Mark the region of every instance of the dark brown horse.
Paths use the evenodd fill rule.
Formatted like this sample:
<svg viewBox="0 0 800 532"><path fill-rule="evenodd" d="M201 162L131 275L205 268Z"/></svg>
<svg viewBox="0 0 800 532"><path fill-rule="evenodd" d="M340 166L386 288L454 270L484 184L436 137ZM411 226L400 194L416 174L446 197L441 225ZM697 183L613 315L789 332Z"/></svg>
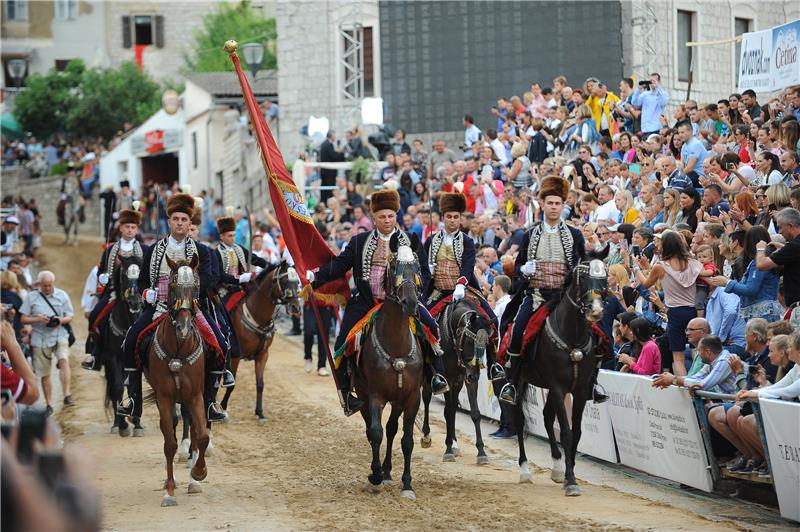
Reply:
<svg viewBox="0 0 800 532"><path fill-rule="evenodd" d="M382 483L391 482L393 440L397 432L399 416L403 413L403 435L401 443L404 461L402 497L416 499L411 480L411 457L414 444L413 435L414 423L419 407L424 364L421 346L409 327L409 318L418 312L418 289L420 282L419 265L415 253L419 246L416 236L412 236L412 247L398 245L396 233L389 242L391 254L385 278L385 301L376 316L362 350L355 377L355 389L359 398L366 402L361 410L366 426L366 433L372 448L372 472L368 477L367 487L376 492ZM391 403L391 412L386 424L387 447L383 465L380 460L380 447L383 439L382 412L387 403Z"/></svg>
<svg viewBox="0 0 800 532"><path fill-rule="evenodd" d="M174 421L176 403L181 402L186 404L192 415L191 432L192 464L189 493L202 493L200 482L206 478L205 452L209 442L203 396L205 373L204 347L203 340L195 322L195 316L198 311L197 295L199 291L198 256L194 255L192 261L172 261L168 256L164 256L170 268L169 291L166 316L156 328L153 341L148 350L149 365L145 374L153 390L160 417L160 427L163 435L167 472L162 506L177 506L175 495L176 485L173 472L173 461L177 448Z"/></svg>
<svg viewBox="0 0 800 532"><path fill-rule="evenodd" d="M576 450L580 440L584 407L592 392L593 377L597 367L595 337L591 332L591 324L601 320L604 307L604 299L607 287L607 274L604 264L590 253L592 260L580 263L573 271L571 282L565 294L548 318L536 341L527 346L522 358L522 372L519 390L525 391L528 383L549 390L543 413L553 460L552 481L562 482L567 496L580 496L580 489L576 482L574 471ZM524 445L525 434L524 427L523 398L519 399L515 408L515 417L519 447L520 482L532 482ZM561 461L561 454L555 437L554 421L557 416L560 427L560 439L565 455L566 472ZM571 425L564 403L564 396L569 393L573 395Z"/></svg>
<svg viewBox="0 0 800 532"><path fill-rule="evenodd" d="M231 370L235 377L241 360L253 360L256 380L256 402L255 412L260 424L267 422L263 410L264 372L275 331L274 319L279 305L287 305L287 311L291 314L300 313L300 305L298 297L300 283L296 271L284 261L279 265L265 270L256 277L254 288L249 291L242 301L230 314L233 330L239 344L241 358L233 358L231 362ZM235 387L227 388L221 404L222 409L226 412L229 399Z"/></svg>
<svg viewBox="0 0 800 532"><path fill-rule="evenodd" d="M481 314L477 304L468 298L464 298L458 301L450 303L438 316L441 344L444 354L445 377L450 385L450 390L444 394L445 402L444 412L446 423L446 450L443 457L443 462L454 462L459 451L456 439L455 421L459 395L462 388L466 383L471 418L475 427L477 455L477 464L482 465L490 463L488 457L485 453L481 430L481 415L478 404L478 385L481 361L485 361L485 353L492 330L492 323ZM432 395L429 379L425 378L423 388L424 413L421 446L430 447L429 407Z"/></svg>

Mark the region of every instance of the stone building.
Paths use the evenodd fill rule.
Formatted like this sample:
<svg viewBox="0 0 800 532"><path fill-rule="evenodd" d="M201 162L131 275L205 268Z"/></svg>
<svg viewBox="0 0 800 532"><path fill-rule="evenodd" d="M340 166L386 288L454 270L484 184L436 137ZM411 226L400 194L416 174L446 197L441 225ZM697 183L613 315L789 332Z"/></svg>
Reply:
<svg viewBox="0 0 800 532"><path fill-rule="evenodd" d="M383 97L385 123L404 128L429 146L433 137L441 137L455 147L462 137L461 116L471 113L483 130L494 122L489 110L498 96L522 95L534 80L550 87L553 77L565 73L571 86L580 86L589 75L601 78L615 91L621 77L659 72L673 104L686 99L693 54L691 98L707 103L729 95L735 89L739 46L732 39L741 33L767 28L800 18L800 3L781 0L724 2L676 0L557 2L392 2L384 0L294 2L278 0L275 8L278 36L278 88L281 110L281 147L286 159L293 159L308 141L299 132L312 116L325 116L339 132L360 123L359 103L364 96ZM686 41L726 41L719 44L687 49Z"/></svg>

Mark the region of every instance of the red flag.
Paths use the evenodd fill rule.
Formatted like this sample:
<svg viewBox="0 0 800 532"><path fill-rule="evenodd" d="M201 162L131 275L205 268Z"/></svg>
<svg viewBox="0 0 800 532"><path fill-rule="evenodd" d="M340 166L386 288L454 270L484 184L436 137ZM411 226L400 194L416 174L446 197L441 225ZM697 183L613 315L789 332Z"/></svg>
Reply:
<svg viewBox="0 0 800 532"><path fill-rule="evenodd" d="M264 168L266 172L270 195L286 245L293 259L302 283L306 284L306 270L313 270L326 263L335 256L314 224L301 192L297 187L284 163L283 158L266 122L235 52L235 48L231 51L226 42L226 48L234 65L242 90L245 103L250 114L252 125L260 151ZM346 300L349 296L349 289L346 278L328 284L319 291L325 301L324 294L339 294Z"/></svg>

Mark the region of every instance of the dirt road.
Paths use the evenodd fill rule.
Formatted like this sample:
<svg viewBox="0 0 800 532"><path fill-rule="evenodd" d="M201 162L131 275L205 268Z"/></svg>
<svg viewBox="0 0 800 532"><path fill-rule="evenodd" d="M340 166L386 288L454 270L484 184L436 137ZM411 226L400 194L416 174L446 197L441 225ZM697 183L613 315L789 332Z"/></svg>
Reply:
<svg viewBox="0 0 800 532"><path fill-rule="evenodd" d="M475 466L475 452L469 441L471 429L459 437L464 454L457 463L442 463L443 425L439 420L433 426L433 448L415 447L412 470L417 501L401 499L398 485L373 495L362 491L369 468L370 452L360 417L343 418L339 409L331 379L303 373L300 342L280 335L273 345L266 376L266 425L259 426L253 414L255 389L251 363L242 363L238 384L229 409L233 423L214 426L213 449L203 494L187 495L188 469L180 463L175 470L179 484L177 508L160 508L161 488L165 475L161 436L154 407L145 412L146 437L124 439L109 433L110 421L102 406L103 382L101 374L80 370L78 351L73 352L73 394L78 404L59 413L67 444L80 447L94 462L96 483L103 496L104 527L109 530L422 530L478 530L498 526L502 528L575 530L602 529L726 530L756 528L757 518L752 524L742 520L726 506L687 495L663 492L645 483L620 476L610 468L579 459L577 475L588 474L595 483L581 482L583 497L569 498L549 478L549 470L535 467L534 484L518 485L514 444L488 440L491 465ZM59 286L69 291L77 305L86 273L99 255L98 242L63 249L48 238L45 254L46 267L56 272ZM531 440L532 456L545 457L543 443ZM403 465L398 438L395 443L395 464ZM75 323L79 339L85 332L85 319Z"/></svg>

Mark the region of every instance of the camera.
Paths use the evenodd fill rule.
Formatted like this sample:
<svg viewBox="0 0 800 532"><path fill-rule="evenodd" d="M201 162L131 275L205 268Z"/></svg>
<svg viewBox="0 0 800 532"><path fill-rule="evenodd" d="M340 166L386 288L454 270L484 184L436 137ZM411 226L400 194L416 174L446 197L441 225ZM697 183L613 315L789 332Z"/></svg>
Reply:
<svg viewBox="0 0 800 532"><path fill-rule="evenodd" d="M52 316L49 320L46 325L46 327L51 328L55 328L61 325L59 318L55 316Z"/></svg>
<svg viewBox="0 0 800 532"><path fill-rule="evenodd" d="M759 367L758 365L751 365L748 367L748 371L750 375L754 375L758 373Z"/></svg>
<svg viewBox="0 0 800 532"><path fill-rule="evenodd" d="M652 87L652 82L649 80L643 80L639 82L639 86L641 89L649 91Z"/></svg>

